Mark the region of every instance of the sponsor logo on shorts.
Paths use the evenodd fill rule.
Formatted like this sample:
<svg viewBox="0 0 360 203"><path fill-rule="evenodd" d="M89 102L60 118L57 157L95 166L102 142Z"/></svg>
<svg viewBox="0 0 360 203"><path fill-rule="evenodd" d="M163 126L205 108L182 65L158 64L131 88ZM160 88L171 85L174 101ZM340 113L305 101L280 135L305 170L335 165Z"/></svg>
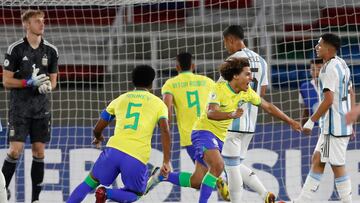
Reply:
<svg viewBox="0 0 360 203"><path fill-rule="evenodd" d="M212 140L214 145L217 147L219 147L217 140L214 138Z"/></svg>

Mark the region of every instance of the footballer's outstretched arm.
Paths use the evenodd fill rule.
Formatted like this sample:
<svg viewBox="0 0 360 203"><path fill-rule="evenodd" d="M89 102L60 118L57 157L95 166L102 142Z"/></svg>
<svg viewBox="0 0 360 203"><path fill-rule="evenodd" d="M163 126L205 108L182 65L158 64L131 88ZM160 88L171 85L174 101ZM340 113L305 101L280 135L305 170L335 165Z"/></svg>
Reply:
<svg viewBox="0 0 360 203"><path fill-rule="evenodd" d="M308 119L310 115L309 114L309 109L305 107L304 108L301 119L301 124L304 125Z"/></svg>
<svg viewBox="0 0 360 203"><path fill-rule="evenodd" d="M160 129L162 146L163 150L163 166L161 167L161 171L164 176L168 176L167 175L171 170L170 160L171 158L171 138L170 131L167 119L163 118L159 120L159 125Z"/></svg>
<svg viewBox="0 0 360 203"><path fill-rule="evenodd" d="M302 129L301 124L298 122L289 117L274 105L272 103L268 102L264 99L262 97L261 101L262 99L260 106L268 113L274 117L278 118L287 123L295 130L297 131L301 131Z"/></svg>

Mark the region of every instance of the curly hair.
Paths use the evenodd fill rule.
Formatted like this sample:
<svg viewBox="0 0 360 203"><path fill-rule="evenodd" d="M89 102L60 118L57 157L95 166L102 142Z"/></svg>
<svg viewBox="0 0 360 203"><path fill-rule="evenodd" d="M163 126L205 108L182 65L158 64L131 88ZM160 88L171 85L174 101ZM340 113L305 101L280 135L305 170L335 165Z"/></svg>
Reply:
<svg viewBox="0 0 360 203"><path fill-rule="evenodd" d="M222 77L226 80L230 82L233 78L234 75L238 75L242 72L244 67L249 67L250 65L250 64L247 58L243 57L235 58L236 57L231 57L227 59L226 59L224 63L220 65L220 73Z"/></svg>

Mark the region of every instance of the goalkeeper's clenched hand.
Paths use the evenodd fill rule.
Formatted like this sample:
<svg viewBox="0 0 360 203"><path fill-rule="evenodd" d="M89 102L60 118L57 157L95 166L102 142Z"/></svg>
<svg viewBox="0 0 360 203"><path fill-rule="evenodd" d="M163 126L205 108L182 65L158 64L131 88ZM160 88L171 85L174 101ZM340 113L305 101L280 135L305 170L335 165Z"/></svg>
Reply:
<svg viewBox="0 0 360 203"><path fill-rule="evenodd" d="M38 87L38 90L40 94L43 94L50 93L52 90L51 82L48 80L46 81L41 85Z"/></svg>
<svg viewBox="0 0 360 203"><path fill-rule="evenodd" d="M33 65L33 71L32 75L30 79L26 80L26 87L34 86L38 87L45 83L47 81L49 81L49 77L44 74L37 75L39 72L39 68L35 68Z"/></svg>

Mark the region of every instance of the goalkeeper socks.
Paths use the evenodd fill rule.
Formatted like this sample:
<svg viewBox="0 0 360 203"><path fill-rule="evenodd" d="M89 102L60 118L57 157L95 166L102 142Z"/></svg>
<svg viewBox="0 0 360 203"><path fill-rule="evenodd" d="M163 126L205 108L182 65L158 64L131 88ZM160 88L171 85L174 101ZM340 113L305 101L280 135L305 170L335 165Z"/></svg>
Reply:
<svg viewBox="0 0 360 203"><path fill-rule="evenodd" d="M311 171L310 171L307 177L300 194L296 202L307 202L313 199L314 193L318 190L320 182L322 175L322 173L315 173Z"/></svg>
<svg viewBox="0 0 360 203"><path fill-rule="evenodd" d="M351 181L349 177L350 176L344 175L346 176L339 177L335 179L335 186L336 184L337 191L341 199L342 203L351 203L352 201Z"/></svg>
<svg viewBox="0 0 360 203"><path fill-rule="evenodd" d="M41 191L42 188L41 183L43 182L44 174L44 158L39 158L33 157L32 165L31 170L32 188L32 202L38 200L39 200L39 195Z"/></svg>
<svg viewBox="0 0 360 203"><path fill-rule="evenodd" d="M190 179L192 174L193 173L183 172L173 172L169 173L168 177L165 181L171 182L173 184L183 187L191 187Z"/></svg>
<svg viewBox="0 0 360 203"><path fill-rule="evenodd" d="M118 202L132 202L136 201L139 197L136 193L122 189L106 189L106 193L107 199L109 199Z"/></svg>
<svg viewBox="0 0 360 203"><path fill-rule="evenodd" d="M2 169L2 172L5 178L6 183L6 187L7 189L9 185L16 168L17 163L18 159L16 159L12 158L8 153L4 161Z"/></svg>
<svg viewBox="0 0 360 203"><path fill-rule="evenodd" d="M243 164L240 165L240 170L244 184L248 186L253 190L255 191L265 200L266 197L268 192L265 187L254 172L249 168Z"/></svg>
<svg viewBox="0 0 360 203"><path fill-rule="evenodd" d="M207 172L202 181L201 188L200 187L200 192L199 203L207 203L209 198L210 198L212 192L216 186L216 183L218 178L213 175L209 172Z"/></svg>
<svg viewBox="0 0 360 203"><path fill-rule="evenodd" d="M67 203L78 203L82 201L86 196L89 193L99 185L99 183L93 179L89 174L84 181L79 185L78 185L68 198Z"/></svg>

